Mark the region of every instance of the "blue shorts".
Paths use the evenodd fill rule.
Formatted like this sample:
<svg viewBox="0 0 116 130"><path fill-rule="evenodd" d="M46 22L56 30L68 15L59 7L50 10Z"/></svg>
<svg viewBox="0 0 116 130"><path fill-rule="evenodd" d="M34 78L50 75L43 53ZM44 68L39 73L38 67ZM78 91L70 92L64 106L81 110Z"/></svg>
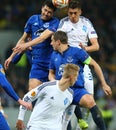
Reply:
<svg viewBox="0 0 116 130"><path fill-rule="evenodd" d="M40 80L41 82L45 82L48 81L48 77L49 71L48 69L43 69L45 68L41 69L43 68L40 69L39 65L35 64L32 64L31 71L30 69L29 79L34 78Z"/></svg>
<svg viewBox="0 0 116 130"><path fill-rule="evenodd" d="M1 112L0 113L0 130L10 130L9 126L8 126L7 122Z"/></svg>
<svg viewBox="0 0 116 130"><path fill-rule="evenodd" d="M85 88L80 88L82 87L78 88L71 87L72 90L74 91L73 100L72 104L76 105L79 104L80 101L82 97L86 94L91 94L88 92L87 91Z"/></svg>

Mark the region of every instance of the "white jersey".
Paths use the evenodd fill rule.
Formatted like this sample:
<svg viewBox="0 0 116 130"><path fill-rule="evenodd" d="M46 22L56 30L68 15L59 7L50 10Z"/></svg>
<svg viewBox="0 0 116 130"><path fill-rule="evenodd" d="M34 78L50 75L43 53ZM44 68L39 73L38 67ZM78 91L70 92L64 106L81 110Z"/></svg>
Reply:
<svg viewBox="0 0 116 130"><path fill-rule="evenodd" d="M70 17L66 17L60 20L60 23L58 29L59 30L66 32L68 37L68 43L69 45L74 47L78 47L80 48L79 44L81 43L86 46L88 46L88 43L89 39L94 38L98 38L97 34L90 20L82 16L80 16L79 21L76 23L72 23L69 18ZM84 85L85 87L88 91L89 92L92 94L93 94L93 80L92 76L91 71L88 65L85 65L84 70L85 85Z"/></svg>
<svg viewBox="0 0 116 130"><path fill-rule="evenodd" d="M69 18L70 17L66 17L60 20L60 24L59 25L58 30L61 30L67 33L68 38L68 42L70 46L77 47L79 47L80 42L81 43L86 46L88 46L88 39L92 38L96 38L98 37L94 28L92 24L89 19L86 18L82 16L80 16L79 21L76 23L72 23Z"/></svg>
<svg viewBox="0 0 116 130"><path fill-rule="evenodd" d="M51 81L53 82L48 82L44 83L36 88L27 93L24 97L24 100L29 102L30 100L31 102L37 99L36 103L33 110L28 123L27 128L29 130L61 130L62 128L62 116L64 111L71 103L73 99L73 93L71 89L70 88L65 90L64 92L60 90L58 85L58 81ZM21 105L19 114L18 119L22 120L24 119L25 111L27 111Z"/></svg>

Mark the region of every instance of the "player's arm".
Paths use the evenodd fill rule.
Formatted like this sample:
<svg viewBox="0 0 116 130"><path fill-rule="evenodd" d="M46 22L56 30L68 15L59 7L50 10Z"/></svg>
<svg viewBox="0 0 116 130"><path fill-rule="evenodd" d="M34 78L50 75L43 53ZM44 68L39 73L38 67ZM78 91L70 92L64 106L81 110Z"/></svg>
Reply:
<svg viewBox="0 0 116 130"><path fill-rule="evenodd" d="M8 69L11 62L12 62L13 58L17 55L18 56L15 58L19 59L21 59L19 58L23 55L21 54L16 55L18 54L17 53L13 51L9 58L5 60L4 65L5 69L7 70ZM16 46L20 45L26 41L26 40L30 35L25 32L24 32L22 36L17 43ZM15 61L16 61L16 60L15 59Z"/></svg>
<svg viewBox="0 0 116 130"><path fill-rule="evenodd" d="M33 102L34 101L43 95L44 92L41 91L43 90L44 91L43 87L44 89L45 85L40 85L30 91L26 94L24 96L23 101L28 102ZM18 119L16 123L16 126L17 130L22 130L25 128L24 121L23 123L24 119L27 109L23 106L21 105L19 110Z"/></svg>
<svg viewBox="0 0 116 130"><path fill-rule="evenodd" d="M107 95L111 95L112 93L110 86L106 83L102 70L98 63L93 59L90 57L89 57L83 62L86 64L88 64L94 68L94 70L98 77L101 83L103 89L106 94Z"/></svg>
<svg viewBox="0 0 116 130"><path fill-rule="evenodd" d="M18 95L17 95L9 81L7 79L4 72L2 65L0 65L0 84L7 94L21 105L25 106L27 109L32 109L32 108L31 104L27 103L20 99Z"/></svg>
<svg viewBox="0 0 116 130"><path fill-rule="evenodd" d="M44 41L51 36L54 32L47 29L40 35L40 36L36 38L31 41L30 41L25 44L21 45L18 45L12 49L15 51L13 52L20 53L29 47L33 46L40 43Z"/></svg>
<svg viewBox="0 0 116 130"><path fill-rule="evenodd" d="M52 81L56 79L55 76L55 71L51 69L50 68L48 78L51 82Z"/></svg>
<svg viewBox="0 0 116 130"><path fill-rule="evenodd" d="M99 50L99 46L98 39L96 38L91 38L90 40L89 38L91 45L89 46L84 46L81 42L80 44L81 49L82 48L88 52L92 52L97 51Z"/></svg>
<svg viewBox="0 0 116 130"><path fill-rule="evenodd" d="M38 98L42 96L40 95L43 95L42 91L45 86L43 85L39 85L41 86L38 86L30 91L26 94L24 96L23 101L28 102L32 102L36 100ZM24 122L24 118L27 110L24 106L21 105L19 110L18 119L16 123L16 126L17 130L23 130L25 128L24 124L23 120Z"/></svg>
<svg viewBox="0 0 116 130"><path fill-rule="evenodd" d="M2 105L1 96L0 98L0 111L6 119L7 117L8 119L8 115L4 112L4 109Z"/></svg>

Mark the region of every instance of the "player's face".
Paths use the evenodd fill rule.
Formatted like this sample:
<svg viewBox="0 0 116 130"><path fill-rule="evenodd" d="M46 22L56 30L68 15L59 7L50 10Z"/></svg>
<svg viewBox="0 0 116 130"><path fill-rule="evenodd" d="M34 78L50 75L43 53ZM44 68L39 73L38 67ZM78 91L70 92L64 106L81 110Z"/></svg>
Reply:
<svg viewBox="0 0 116 130"><path fill-rule="evenodd" d="M79 20L79 18L81 14L81 9L76 8L74 9L69 8L68 10L68 14L69 18L72 23L77 23Z"/></svg>
<svg viewBox="0 0 116 130"><path fill-rule="evenodd" d="M54 36L52 36L51 39L51 44L54 50L57 51L59 50L59 41L58 40L56 41L54 40Z"/></svg>
<svg viewBox="0 0 116 130"><path fill-rule="evenodd" d="M41 19L44 20L50 20L53 16L53 10L47 6L46 5L42 7L41 14Z"/></svg>

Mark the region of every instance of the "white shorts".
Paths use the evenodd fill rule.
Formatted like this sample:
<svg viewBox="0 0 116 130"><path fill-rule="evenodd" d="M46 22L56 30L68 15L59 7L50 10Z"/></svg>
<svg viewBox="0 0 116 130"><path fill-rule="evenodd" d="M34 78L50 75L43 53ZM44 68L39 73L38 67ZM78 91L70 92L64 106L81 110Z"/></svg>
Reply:
<svg viewBox="0 0 116 130"><path fill-rule="evenodd" d="M93 77L90 69L88 65L85 65L84 68L84 73L83 71L85 83L84 84L85 89L91 94L94 94L94 86Z"/></svg>

